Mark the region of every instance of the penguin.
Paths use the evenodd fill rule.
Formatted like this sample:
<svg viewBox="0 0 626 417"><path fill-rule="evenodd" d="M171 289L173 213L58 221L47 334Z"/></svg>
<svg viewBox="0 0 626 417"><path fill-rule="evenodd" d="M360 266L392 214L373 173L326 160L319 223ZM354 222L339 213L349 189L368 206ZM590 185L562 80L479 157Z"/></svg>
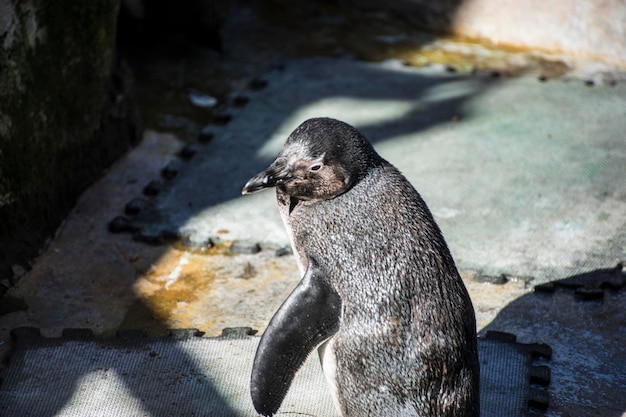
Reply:
<svg viewBox="0 0 626 417"><path fill-rule="evenodd" d="M278 411L296 373L310 354L317 349L324 373L342 417L387 416L479 417L479 367L474 309L443 236L421 196L399 170L380 156L362 133L351 125L331 118L313 118L304 122L290 134L276 160L246 183L241 193L247 194L274 187L280 213L289 236L302 279L271 319L258 345L250 379L250 392L254 407L262 416L272 416Z"/></svg>

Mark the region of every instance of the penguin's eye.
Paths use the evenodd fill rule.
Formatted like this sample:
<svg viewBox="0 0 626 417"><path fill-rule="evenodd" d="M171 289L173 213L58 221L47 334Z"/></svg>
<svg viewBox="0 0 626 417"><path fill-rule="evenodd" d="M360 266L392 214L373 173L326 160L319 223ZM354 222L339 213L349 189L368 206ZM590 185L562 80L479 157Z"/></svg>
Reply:
<svg viewBox="0 0 626 417"><path fill-rule="evenodd" d="M314 172L319 171L323 166L324 165L320 162L316 162L309 167L309 171Z"/></svg>

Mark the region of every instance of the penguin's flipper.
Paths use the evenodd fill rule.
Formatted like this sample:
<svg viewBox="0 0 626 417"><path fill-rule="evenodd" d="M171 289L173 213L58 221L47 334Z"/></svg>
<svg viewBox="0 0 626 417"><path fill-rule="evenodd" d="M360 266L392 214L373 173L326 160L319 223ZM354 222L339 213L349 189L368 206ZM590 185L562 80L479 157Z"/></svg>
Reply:
<svg viewBox="0 0 626 417"><path fill-rule="evenodd" d="M308 268L302 280L273 316L259 343L254 362L251 379L251 395L255 410L265 416L271 416L276 413L285 397L295 375L310 353L323 342L336 333L339 327L341 308L341 298L331 286L314 259L309 258Z"/></svg>

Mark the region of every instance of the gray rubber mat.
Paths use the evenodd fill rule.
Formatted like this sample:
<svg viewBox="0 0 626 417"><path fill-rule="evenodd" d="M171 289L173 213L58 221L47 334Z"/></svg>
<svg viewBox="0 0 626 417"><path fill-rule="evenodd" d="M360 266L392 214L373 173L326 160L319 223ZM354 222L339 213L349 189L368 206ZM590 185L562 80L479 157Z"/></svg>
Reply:
<svg viewBox="0 0 626 417"><path fill-rule="evenodd" d="M9 367L3 372L0 388L0 415L4 417L51 416L78 417L116 417L139 416L154 417L177 416L255 416L249 396L248 385L252 362L259 338L247 335L248 329L239 329L230 337L204 338L192 330L175 331L169 337L147 338L136 332L126 332L115 338L96 339L89 330L65 330L63 338L44 338L33 327L14 330L16 344ZM479 340L482 390L481 395L483 417L523 416L547 406L547 390L532 389L530 384L546 385L549 380L548 368L532 365L537 356L550 357L550 350L546 345L519 345L507 334L492 334ZM278 415L327 417L337 415L316 356L312 356L298 374Z"/></svg>
<svg viewBox="0 0 626 417"><path fill-rule="evenodd" d="M314 58L288 61L284 69L266 74L267 88L249 92L250 102L242 108L228 108L232 119L226 126L211 125L206 128L213 138L209 143L197 144L197 154L189 160L176 159L165 168L166 178L147 209L121 223L139 239L155 243L167 237L181 237L192 241L247 240L285 245L288 241L272 191L241 197L240 190L250 177L266 167L277 155L290 132L307 118L324 116L340 119L362 130L383 157L398 167L423 196L444 234L459 267L497 276L501 273L534 277L545 282L612 265L623 257L626 240L626 169L626 141L622 140L626 126L626 83L610 87L589 88L582 83L561 81L540 82L533 76L497 79L485 74L463 75L436 68L410 68L395 62L373 64L343 59Z"/></svg>

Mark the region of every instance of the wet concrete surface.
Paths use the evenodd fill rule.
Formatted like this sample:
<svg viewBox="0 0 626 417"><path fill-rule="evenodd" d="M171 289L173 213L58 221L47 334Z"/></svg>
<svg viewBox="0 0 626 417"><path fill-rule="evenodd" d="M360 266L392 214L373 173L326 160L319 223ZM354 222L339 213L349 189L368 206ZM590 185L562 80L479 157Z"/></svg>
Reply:
<svg viewBox="0 0 626 417"><path fill-rule="evenodd" d="M261 332L278 306L300 279L292 254L282 251L287 241L270 192L243 198L237 195L244 181L273 157L291 129L307 117L325 115L343 119L364 130L384 156L406 173L430 206L444 232L474 302L479 329L509 331L525 342L548 342L554 350L551 406L546 415L619 416L626 413L626 405L619 393L626 391L624 283L621 270L614 286L597 287L602 296L588 302L575 298L573 289L558 286L554 293L534 294L533 286L609 267L626 258L626 140L626 85L588 86L555 60L533 67L511 64L522 60L505 51L493 52L502 67L444 62L421 69L403 66L402 62L368 63L344 57L351 51L376 50L396 34L404 42L407 32L381 28L383 41L350 47L333 41L334 32L325 29L312 48L299 36L275 50L267 46L295 31L291 25L274 25L267 33L269 40L254 52L254 34L265 27L267 15L246 3L226 26L229 53L220 57L212 52L196 51L183 58L156 61L145 57L137 65L138 87L147 126L143 142L119 161L83 195L44 252L3 301L4 313L0 318L0 352L5 360L11 348L10 329L22 326L37 326L45 336L60 336L63 328L89 328L102 337L113 335L117 330L139 328L156 335L170 328L195 328L217 337L225 327L250 326ZM189 103L188 92L192 88L220 99L218 107L201 110ZM302 28L324 19L339 28L354 19L325 8ZM110 221L124 215L135 233L110 233ZM383 58L407 59L400 44L387 45ZM147 201L138 214L125 213L126 205L138 197ZM475 51L454 40L442 40L452 49ZM158 179L157 195L145 195L146 184ZM306 47L311 55L320 50L331 58L304 58ZM435 53L417 55L432 65ZM416 44L424 46L433 35L423 35ZM530 63L535 55L514 52ZM217 117L224 112L232 117L229 123ZM162 170L167 167L176 167L169 175Z"/></svg>

